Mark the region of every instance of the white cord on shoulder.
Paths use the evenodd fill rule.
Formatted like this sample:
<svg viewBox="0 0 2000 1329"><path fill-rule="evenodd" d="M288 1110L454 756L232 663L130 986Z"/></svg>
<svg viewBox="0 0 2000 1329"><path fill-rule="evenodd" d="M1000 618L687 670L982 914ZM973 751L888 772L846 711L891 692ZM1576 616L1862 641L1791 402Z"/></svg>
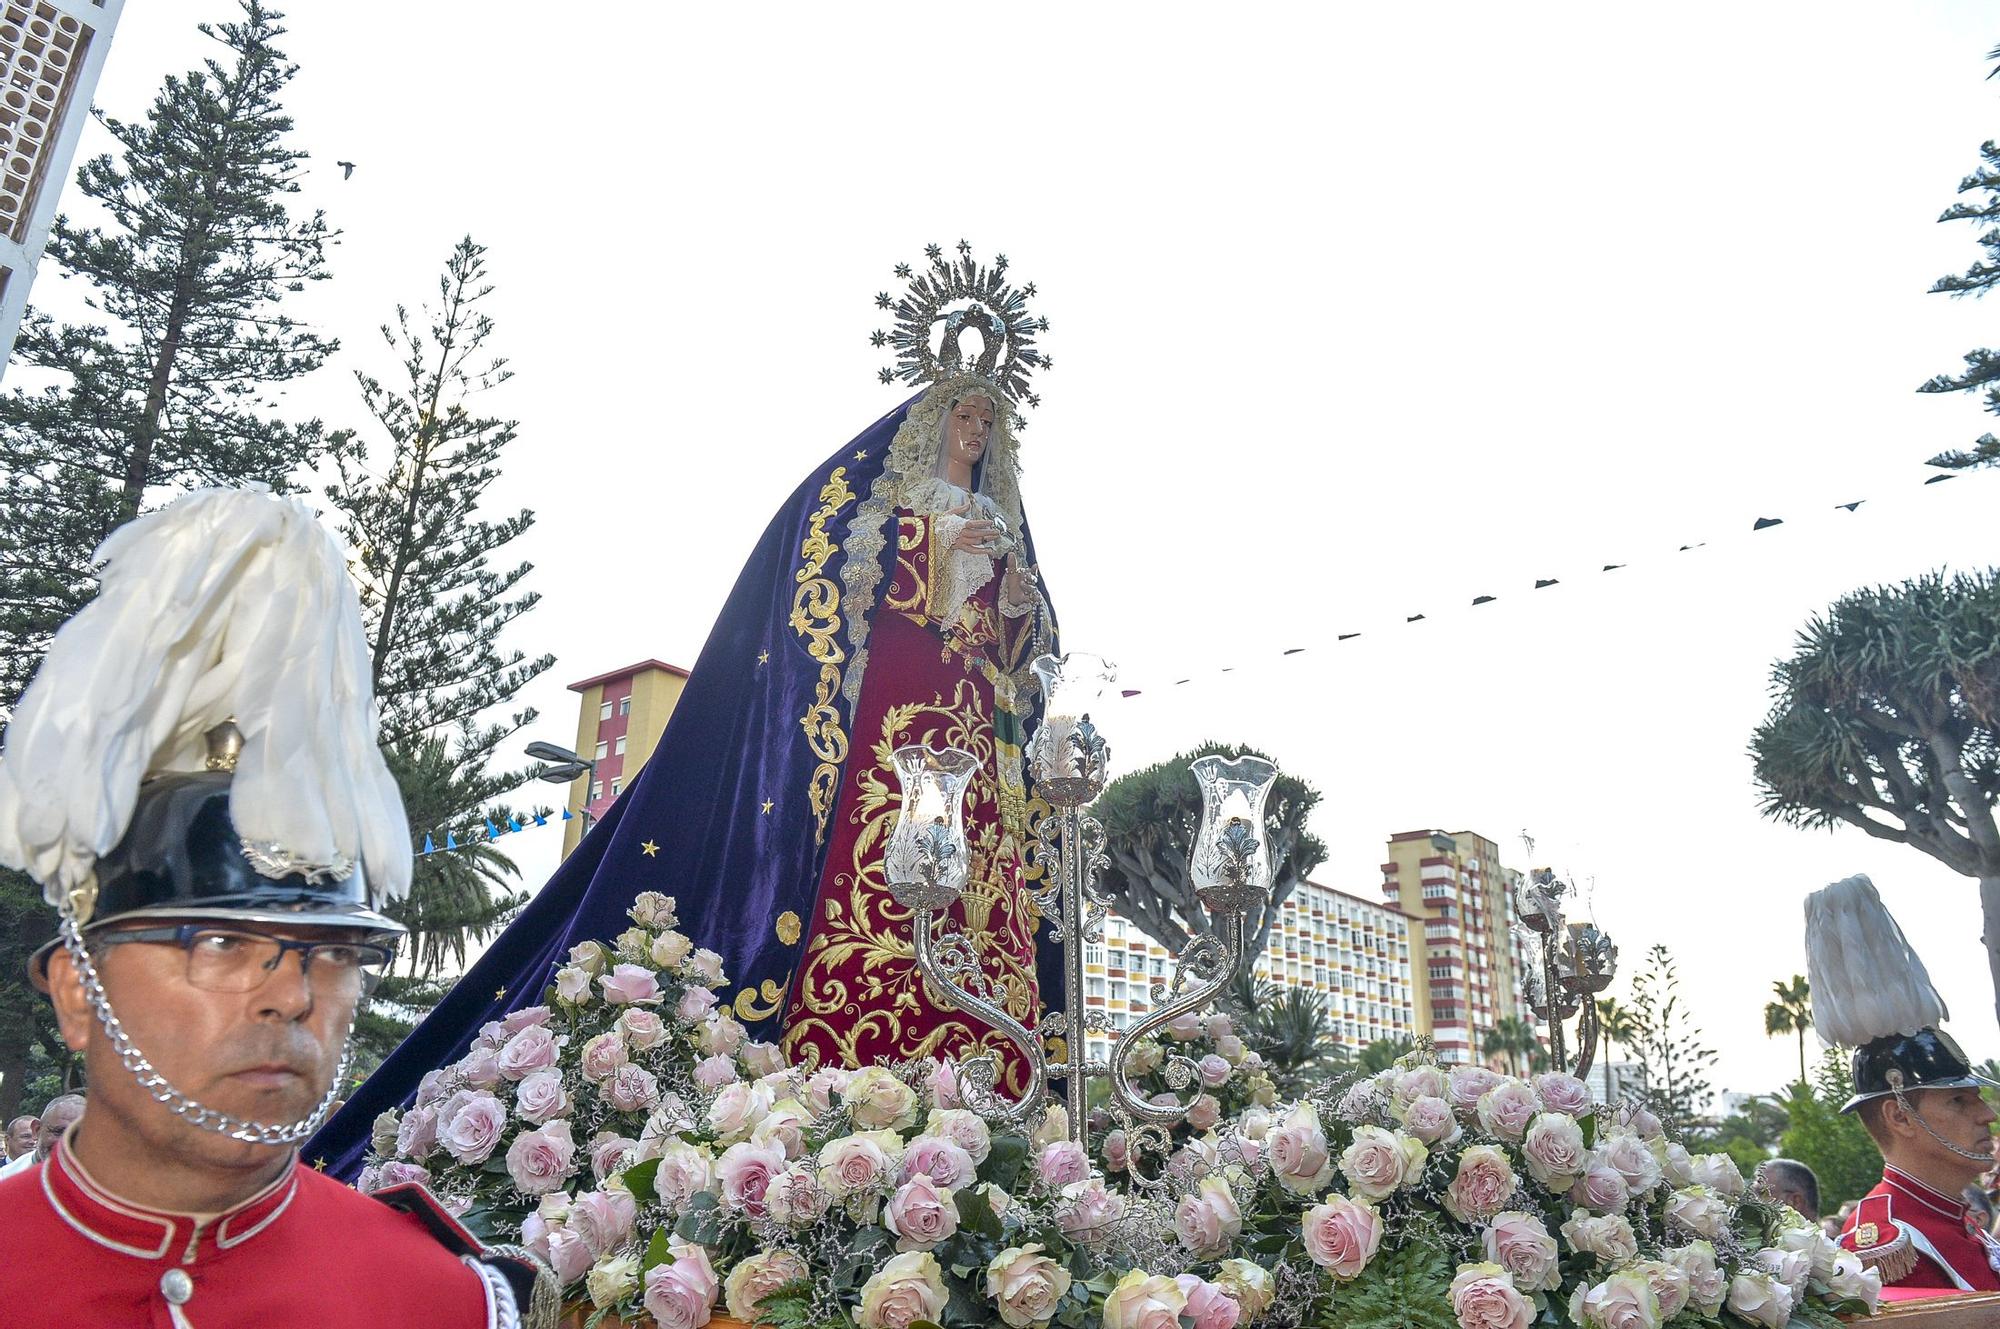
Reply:
<svg viewBox="0 0 2000 1329"><path fill-rule="evenodd" d="M479 1274L486 1289L487 1311L487 1329L520 1329L521 1321L519 1308L512 1286L500 1270L472 1256L461 1256L464 1262Z"/></svg>

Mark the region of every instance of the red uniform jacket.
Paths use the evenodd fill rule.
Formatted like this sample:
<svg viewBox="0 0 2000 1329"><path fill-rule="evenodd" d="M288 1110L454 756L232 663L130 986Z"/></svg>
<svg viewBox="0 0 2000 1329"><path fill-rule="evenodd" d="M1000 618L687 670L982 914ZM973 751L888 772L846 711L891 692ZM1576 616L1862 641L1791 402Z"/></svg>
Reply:
<svg viewBox="0 0 2000 1329"><path fill-rule="evenodd" d="M1864 1197L1849 1218L1839 1242L1881 1272L1884 1289L1930 1289L1942 1292L2000 1290L2000 1246L1980 1228L1964 1203L1887 1166L1881 1183Z"/></svg>
<svg viewBox="0 0 2000 1329"><path fill-rule="evenodd" d="M45 1164L0 1181L0 1227L6 1253L0 1260L0 1320L13 1329L150 1326L156 1329L233 1329L297 1324L323 1329L433 1329L491 1329L496 1301L485 1276L442 1245L417 1219L296 1163L270 1187L227 1214L204 1220L143 1209L119 1199L82 1169L63 1139Z"/></svg>

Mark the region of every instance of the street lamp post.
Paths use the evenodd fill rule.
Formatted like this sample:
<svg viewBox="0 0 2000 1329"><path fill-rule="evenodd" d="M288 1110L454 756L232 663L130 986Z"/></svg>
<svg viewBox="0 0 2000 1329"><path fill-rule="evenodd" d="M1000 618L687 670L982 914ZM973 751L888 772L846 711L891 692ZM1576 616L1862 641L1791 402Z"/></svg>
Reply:
<svg viewBox="0 0 2000 1329"><path fill-rule="evenodd" d="M528 756L551 764L537 772L537 778L556 784L570 784L580 777L594 774L596 761L551 743L537 741L527 745L525 751ZM582 821L581 833L587 836L593 821L589 806L590 798L590 787L587 780L584 791L585 795L579 810Z"/></svg>

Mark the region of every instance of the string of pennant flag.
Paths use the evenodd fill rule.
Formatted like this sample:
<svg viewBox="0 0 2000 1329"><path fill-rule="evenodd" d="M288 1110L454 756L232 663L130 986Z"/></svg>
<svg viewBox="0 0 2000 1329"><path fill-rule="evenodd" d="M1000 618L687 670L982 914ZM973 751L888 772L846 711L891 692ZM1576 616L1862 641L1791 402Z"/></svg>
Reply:
<svg viewBox="0 0 2000 1329"><path fill-rule="evenodd" d="M511 815L504 826L489 817L483 819L483 825L469 828L465 839L461 840L455 831L448 829L444 831L444 844L437 844L434 832L427 832L416 854L420 857L468 848L498 840L502 835L517 834L533 828L550 824L553 813L535 813L526 818ZM565 807L560 812L558 823L573 820L575 815Z"/></svg>
<svg viewBox="0 0 2000 1329"><path fill-rule="evenodd" d="M511 816L504 826L487 817L462 838L453 830L445 830L443 844L437 843L435 833L425 833L418 855L425 856L470 848L556 821L567 822L577 815L565 807L557 813L534 813L526 819ZM1236 671L1239 666L1229 665L1161 683L1120 689L1121 698L1136 698L1155 691L1181 687ZM1785 516L1756 516L1738 534L1751 536L1788 524ZM1857 514L1870 500L1862 499L1836 504L1815 516L1827 517L1834 513ZM1563 584L1562 577L1536 577L1523 594L1543 591ZM1467 597L1464 608L1479 608L1502 600L1499 594L1483 593ZM1418 611L1387 622L1384 627L1406 626L1426 621L1430 615ZM1964 472L1932 474L1920 483L1926 487L1962 478ZM1272 652L1269 659L1302 655L1318 647L1289 647ZM1593 575L1609 574L1631 566L1632 561L1602 563ZM1673 552L1682 554L1708 547L1712 541L1704 540L1680 544ZM1337 633L1335 645L1364 637L1364 630Z"/></svg>
<svg viewBox="0 0 2000 1329"><path fill-rule="evenodd" d="M1139 680L1143 685L1120 689L1120 697L1129 699L1172 688L1178 688L1231 673L1253 661L1245 660L1235 665L1222 666L1185 677L1157 682ZM1737 532L1746 537L1788 524L1784 516L1757 516ZM1871 500L1865 498L1833 505L1813 516L1829 517L1836 513L1856 514ZM1388 628L1403 627L1426 621L1431 615L1415 611L1379 625ZM1482 593L1470 597L1463 603L1466 610L1497 603L1502 598L1500 594ZM1522 594L1543 591L1563 584L1562 577L1537 577ZM1918 489L1962 478L1967 472L1954 471L1927 476ZM1264 658L1281 658L1301 655L1324 647L1296 646L1270 652ZM1625 562L1603 562L1592 576L1609 574L1631 566L1633 559ZM1674 552L1682 554L1708 547L1711 541L1703 540L1680 544ZM1362 629L1336 633L1335 646L1365 636Z"/></svg>

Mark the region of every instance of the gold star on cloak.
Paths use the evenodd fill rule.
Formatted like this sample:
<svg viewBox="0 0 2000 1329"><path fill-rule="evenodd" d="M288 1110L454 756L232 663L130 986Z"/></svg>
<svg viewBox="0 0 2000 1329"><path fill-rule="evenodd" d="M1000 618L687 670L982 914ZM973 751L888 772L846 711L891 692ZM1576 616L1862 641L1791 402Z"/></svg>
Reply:
<svg viewBox="0 0 2000 1329"><path fill-rule="evenodd" d="M646 856L651 857L657 856L659 846L654 842L649 840L641 844L642 853Z"/></svg>
<svg viewBox="0 0 2000 1329"><path fill-rule="evenodd" d="M773 810L774 802L768 799L763 801L761 808L763 814L767 815Z"/></svg>

